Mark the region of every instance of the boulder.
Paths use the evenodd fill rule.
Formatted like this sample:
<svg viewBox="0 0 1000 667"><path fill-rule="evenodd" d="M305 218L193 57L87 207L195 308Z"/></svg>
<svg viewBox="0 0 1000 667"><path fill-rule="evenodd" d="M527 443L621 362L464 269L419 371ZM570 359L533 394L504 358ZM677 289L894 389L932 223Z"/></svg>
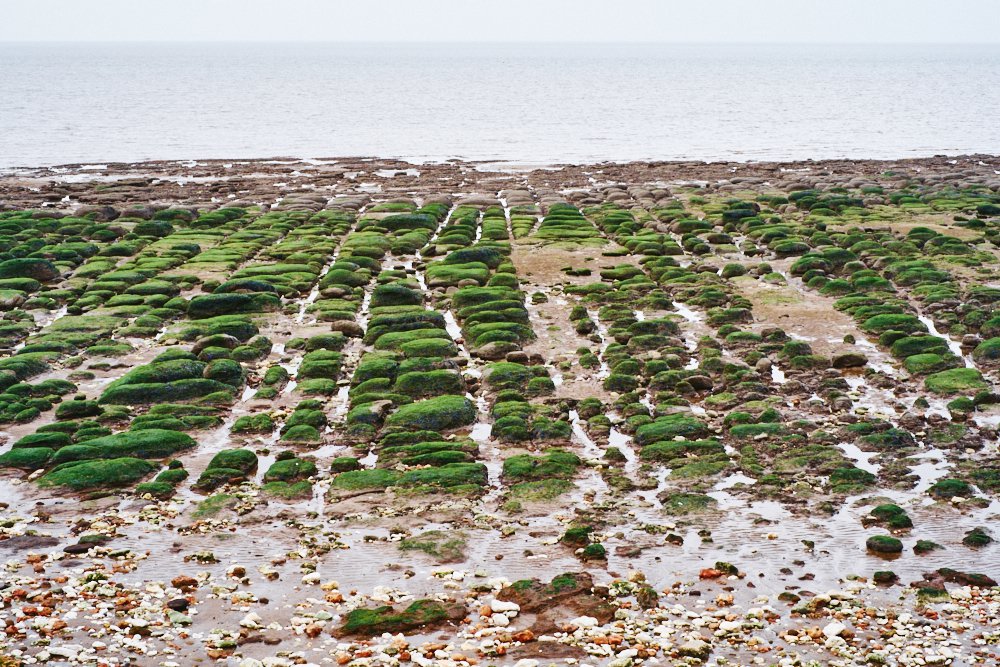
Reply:
<svg viewBox="0 0 1000 667"><path fill-rule="evenodd" d="M832 366L838 369L857 368L864 367L868 361L867 357L863 354L856 352L847 352L834 355L832 361Z"/></svg>

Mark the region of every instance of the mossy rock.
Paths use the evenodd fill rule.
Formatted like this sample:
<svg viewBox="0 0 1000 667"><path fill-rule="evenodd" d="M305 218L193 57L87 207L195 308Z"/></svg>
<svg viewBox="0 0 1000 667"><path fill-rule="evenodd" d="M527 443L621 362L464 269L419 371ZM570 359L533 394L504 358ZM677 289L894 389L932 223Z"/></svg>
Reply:
<svg viewBox="0 0 1000 667"><path fill-rule="evenodd" d="M888 330L900 331L909 334L927 331L926 327L916 316L900 313L883 313L866 319L860 326L863 331L870 333L881 333Z"/></svg>
<svg viewBox="0 0 1000 667"><path fill-rule="evenodd" d="M747 267L742 264L731 263L724 266L720 275L724 278L731 278L746 275L748 271Z"/></svg>
<svg viewBox="0 0 1000 667"><path fill-rule="evenodd" d="M70 436L80 427L76 424L71 424L69 430L65 431L42 431L41 428L34 433L25 436L19 439L12 445L12 449L33 448L44 448L57 449L74 443Z"/></svg>
<svg viewBox="0 0 1000 667"><path fill-rule="evenodd" d="M417 309L401 313L389 314L380 314L373 317L369 323L363 339L364 343L371 344L378 340L381 336L391 332L397 332L424 329L446 329L446 323L443 315L435 311Z"/></svg>
<svg viewBox="0 0 1000 667"><path fill-rule="evenodd" d="M399 471L377 468L372 469L353 470L340 473L332 480L331 489L350 491L376 489L384 489L394 485L402 475Z"/></svg>
<svg viewBox="0 0 1000 667"><path fill-rule="evenodd" d="M53 457L53 463L57 465L69 462L97 459L107 459L130 458L153 459L165 458L196 446L196 441L188 435L176 431L159 429L144 429L115 434L89 440L82 444L67 446L58 450Z"/></svg>
<svg viewBox="0 0 1000 667"><path fill-rule="evenodd" d="M509 500L516 503L522 502L548 502L575 488L574 484L571 480L551 478L542 480L523 482L512 485L509 491Z"/></svg>
<svg viewBox="0 0 1000 667"><path fill-rule="evenodd" d="M517 363L505 362L497 362L489 365L484 375L485 383L495 390L512 389L524 390L534 374L529 366Z"/></svg>
<svg viewBox="0 0 1000 667"><path fill-rule="evenodd" d="M585 561L600 561L607 560L607 554L606 549L601 543L592 543L583 548L582 552L580 554L580 558Z"/></svg>
<svg viewBox="0 0 1000 667"><path fill-rule="evenodd" d="M484 264L491 269L495 269L503 262L504 258L503 254L496 248L479 246L479 247L459 249L450 253L444 258L443 262L447 264L463 264L473 262L479 262Z"/></svg>
<svg viewBox="0 0 1000 667"><path fill-rule="evenodd" d="M243 415L237 419L232 428L232 433L243 433L258 434L269 433L273 431L275 426L273 419L269 413L260 413L251 415Z"/></svg>
<svg viewBox="0 0 1000 667"><path fill-rule="evenodd" d="M944 547L930 540L917 540L913 548L916 555L923 555L929 553L935 550L943 549Z"/></svg>
<svg viewBox="0 0 1000 667"><path fill-rule="evenodd" d="M963 545L972 548L981 548L986 546L993 542L992 538L984 528L980 527L976 527L968 531L965 535L962 540Z"/></svg>
<svg viewBox="0 0 1000 667"><path fill-rule="evenodd" d="M616 372L612 372L604 381L603 388L609 391L620 393L627 393L636 390L639 386L639 379L632 375Z"/></svg>
<svg viewBox="0 0 1000 667"><path fill-rule="evenodd" d="M231 335L241 341L246 341L259 333L257 326L245 316L224 315L194 322L179 332L179 338L183 340L196 340L203 337L219 334Z"/></svg>
<svg viewBox="0 0 1000 667"><path fill-rule="evenodd" d="M138 484L135 489L136 495L141 496L149 495L158 499L167 499L174 495L176 489L174 485L165 482L155 481Z"/></svg>
<svg viewBox="0 0 1000 667"><path fill-rule="evenodd" d="M310 444L316 444L322 442L322 436L319 430L315 427L308 424L299 424L282 430L281 439L284 442Z"/></svg>
<svg viewBox="0 0 1000 667"><path fill-rule="evenodd" d="M238 448L234 449L222 450L213 457L208 465L208 469L217 468L235 469L245 474L249 474L256 470L258 463L258 459L256 455L253 451L246 449Z"/></svg>
<svg viewBox="0 0 1000 667"><path fill-rule="evenodd" d="M566 530L560 539L560 543L574 547L582 547L591 543L590 536L594 529L590 526L574 526Z"/></svg>
<svg viewBox="0 0 1000 667"><path fill-rule="evenodd" d="M940 500L949 500L954 497L971 497L973 494L973 489L971 485L962 480L947 478L936 481L926 492L933 497Z"/></svg>
<svg viewBox="0 0 1000 667"><path fill-rule="evenodd" d="M102 394L99 403L110 404L139 405L180 401L200 398L206 400L212 397L227 402L235 399L233 386L209 379L185 379L162 383L132 383L110 387Z"/></svg>
<svg viewBox="0 0 1000 667"><path fill-rule="evenodd" d="M205 319L229 315L274 311L279 309L281 302L279 297L275 294L259 292L250 294L236 293L227 293L195 296L190 302L187 311L188 316L193 320Z"/></svg>
<svg viewBox="0 0 1000 667"><path fill-rule="evenodd" d="M530 380L525 390L525 395L533 397L548 395L555 391L555 385L551 378L547 377L534 377Z"/></svg>
<svg viewBox="0 0 1000 667"><path fill-rule="evenodd" d="M342 357L340 353L323 349L319 349L308 353L304 356L297 375L298 379L324 379L335 380L340 372Z"/></svg>
<svg viewBox="0 0 1000 667"><path fill-rule="evenodd" d="M415 536L403 539L398 544L399 549L405 552L420 551L435 559L439 563L460 562L464 560L467 537L464 533L453 531L431 530Z"/></svg>
<svg viewBox="0 0 1000 667"><path fill-rule="evenodd" d="M175 486L188 478L189 474L186 470L181 467L172 467L163 471L157 476L155 481L159 482L168 483ZM181 463L178 461L173 461L170 465L179 464Z"/></svg>
<svg viewBox="0 0 1000 667"><path fill-rule="evenodd" d="M959 416L963 417L968 415L975 411L976 407L975 401L971 398L962 396L948 402L946 406L950 413L954 416ZM950 432L943 429L935 431L941 435L932 435L932 440L938 443L943 443L953 438ZM961 425L954 424L953 427L960 427Z"/></svg>
<svg viewBox="0 0 1000 667"><path fill-rule="evenodd" d="M463 606L443 603L437 600L419 599L408 606L405 610L398 611L388 605L370 609L364 608L352 610L346 615L342 626L334 631L335 636L342 637L352 636L375 637L387 632L392 634L407 633L449 622L456 623L465 617L466 611Z"/></svg>
<svg viewBox="0 0 1000 667"><path fill-rule="evenodd" d="M671 440L678 436L689 439L697 439L702 438L708 434L708 427L698 419L682 413L677 413L658 418L651 423L642 425L636 430L635 441L637 445L644 446L653 442Z"/></svg>
<svg viewBox="0 0 1000 667"><path fill-rule="evenodd" d="M100 415L103 411L100 405L96 401L90 400L73 400L60 403L56 409L56 418L60 420L66 420L86 418Z"/></svg>
<svg viewBox="0 0 1000 667"><path fill-rule="evenodd" d="M904 366L908 373L915 375L924 375L939 372L945 370L958 364L959 362L956 358L950 355L942 355L935 353L927 353L909 356L904 361Z"/></svg>
<svg viewBox="0 0 1000 667"><path fill-rule="evenodd" d="M903 545L901 541L895 537L884 535L878 535L867 538L866 543L866 548L870 551L881 554L897 554L901 553L903 549Z"/></svg>
<svg viewBox="0 0 1000 667"><path fill-rule="evenodd" d="M552 440L559 441L565 441L570 439L572 431L572 427L567 421L540 416L536 416L530 423L530 439L536 441Z"/></svg>
<svg viewBox="0 0 1000 667"><path fill-rule="evenodd" d="M141 415L133 421L131 431L150 429L160 429L182 431L186 430L188 426L185 422L178 418L172 417L165 417L145 415Z"/></svg>
<svg viewBox="0 0 1000 667"><path fill-rule="evenodd" d="M240 345L240 340L232 336L224 334L217 334L215 335L207 336L196 341L191 350L192 354L198 355L204 350L210 348L219 348L231 350Z"/></svg>
<svg viewBox="0 0 1000 667"><path fill-rule="evenodd" d="M343 332L334 332L327 334L321 334L311 337L305 342L304 349L308 352L319 350L324 350L338 352L342 350L346 344L347 338Z"/></svg>
<svg viewBox="0 0 1000 667"><path fill-rule="evenodd" d="M301 381L296 387L295 391L304 396L333 396L338 392L339 388L336 381L332 379L322 378L314 378Z"/></svg>
<svg viewBox="0 0 1000 667"><path fill-rule="evenodd" d="M21 469L27 471L33 471L41 469L47 466L53 455L56 450L46 447L29 447L12 449L0 455L0 467Z"/></svg>
<svg viewBox="0 0 1000 667"><path fill-rule="evenodd" d="M331 463L330 467L330 471L335 474L344 472L360 470L361 469L361 465L358 459L354 457L344 456L335 458Z"/></svg>
<svg viewBox="0 0 1000 667"><path fill-rule="evenodd" d="M927 354L936 354L943 355L949 353L949 347L947 341L940 337L927 335L919 336L907 336L896 340L891 346L891 352L896 358L903 359L914 355Z"/></svg>
<svg viewBox="0 0 1000 667"><path fill-rule="evenodd" d="M200 491L212 491L228 484L237 484L246 480L246 475L241 471L233 468L211 467L202 472L197 481L193 484L193 488Z"/></svg>
<svg viewBox="0 0 1000 667"><path fill-rule="evenodd" d="M264 482L280 481L291 482L303 480L318 474L318 469L314 462L306 459L292 458L276 461L269 467L264 476Z"/></svg>
<svg viewBox="0 0 1000 667"><path fill-rule="evenodd" d="M60 277L60 270L49 260L37 258L17 258L0 262L0 279L19 278L27 278L44 283Z"/></svg>
<svg viewBox="0 0 1000 667"><path fill-rule="evenodd" d="M281 499L287 501L296 501L311 498L313 494L313 488L311 482L303 480L296 482L275 481L266 483L261 487L261 492L268 496Z"/></svg>
<svg viewBox="0 0 1000 667"><path fill-rule="evenodd" d="M707 495L694 493L671 493L660 499L665 510L671 514L678 515L683 515L701 513L713 509L717 506L717 501L713 498Z"/></svg>
<svg viewBox="0 0 1000 667"><path fill-rule="evenodd" d="M449 463L442 466L422 468L407 471L400 476L395 485L399 487L418 487L430 490L441 489L454 489L458 487L468 487L472 489L485 486L487 482L487 470L484 464L477 463Z"/></svg>
<svg viewBox="0 0 1000 667"><path fill-rule="evenodd" d="M960 393L974 394L978 391L988 389L989 385L983 378L980 372L973 368L954 368L929 375L925 379L925 388L933 393L941 395L952 395Z"/></svg>
<svg viewBox="0 0 1000 667"><path fill-rule="evenodd" d="M1000 358L1000 337L994 337L986 340L979 344L973 351L973 357L977 362L984 363L996 363Z"/></svg>
<svg viewBox="0 0 1000 667"><path fill-rule="evenodd" d="M476 420L477 412L473 402L463 396L455 395L445 395L402 406L386 419L386 426L406 430L424 430L443 431L471 424Z"/></svg>
<svg viewBox="0 0 1000 667"><path fill-rule="evenodd" d="M829 478L831 489L834 493L850 493L869 485L873 484L876 480L875 475L865 470L854 467L839 467L832 471Z"/></svg>
<svg viewBox="0 0 1000 667"><path fill-rule="evenodd" d="M414 340L403 343L399 346L399 350L408 358L419 357L437 357L446 358L458 355L458 348L450 339L436 338L427 338L429 339Z"/></svg>
<svg viewBox="0 0 1000 667"><path fill-rule="evenodd" d="M394 380L399 364L398 356L384 353L370 353L363 356L359 362L352 379L352 385L356 386L366 381L376 378L386 378Z"/></svg>
<svg viewBox="0 0 1000 667"><path fill-rule="evenodd" d="M398 350L402 344L417 340L425 340L429 338L437 338L445 340L451 340L451 338L446 330L433 327L423 329L414 329L407 331L391 331L380 336L375 342L375 350Z"/></svg>
<svg viewBox="0 0 1000 667"><path fill-rule="evenodd" d="M467 463L474 462L474 454L478 448L474 443L457 441L436 441L432 442L421 442L409 445L402 445L382 448L380 455L384 461L391 461L397 459L407 466L421 466L426 465L439 466L451 463Z"/></svg>
<svg viewBox="0 0 1000 667"><path fill-rule="evenodd" d="M124 385L137 384L167 383L172 381L202 378L207 364L197 360L194 356L182 349L175 352L169 351L162 354L149 364L136 367L109 385L109 389Z"/></svg>
<svg viewBox="0 0 1000 667"><path fill-rule="evenodd" d="M63 486L75 491L106 490L116 489L132 485L148 475L156 469L155 465L142 459L127 457L109 459L74 461L57 466L38 479L39 486L47 487L54 486Z"/></svg>
<svg viewBox="0 0 1000 667"><path fill-rule="evenodd" d="M272 365L266 370L263 379L263 384L270 386L284 386L290 378L288 371L280 365Z"/></svg>
<svg viewBox="0 0 1000 667"><path fill-rule="evenodd" d="M904 530L912 528L912 521L904 509L894 504L882 504L873 508L869 514L870 522L885 526L893 530Z"/></svg>
<svg viewBox="0 0 1000 667"><path fill-rule="evenodd" d="M465 391L465 384L461 376L457 372L449 370L433 370L424 372L414 372L400 373L392 389L394 393L404 394L415 398L445 394L459 394Z"/></svg>
<svg viewBox="0 0 1000 667"><path fill-rule="evenodd" d="M715 440L671 440L655 442L645 446L640 451L640 457L647 460L662 462L677 461L679 465L683 465L685 459L706 456L717 456L725 453L725 448L723 444Z"/></svg>
<svg viewBox="0 0 1000 667"><path fill-rule="evenodd" d="M573 477L582 464L581 459L574 453L559 449L552 449L539 456L526 454L509 457L504 461L502 470L504 478L513 481L538 480L553 478L569 479Z"/></svg>
<svg viewBox="0 0 1000 667"><path fill-rule="evenodd" d="M214 359L207 364L203 372L203 378L211 380L236 387L242 386L244 381L244 372L242 366L237 362L230 359Z"/></svg>
<svg viewBox="0 0 1000 667"><path fill-rule="evenodd" d="M231 509L239 503L239 498L230 494L214 494L199 503L193 514L193 518L200 519L215 516L224 510Z"/></svg>

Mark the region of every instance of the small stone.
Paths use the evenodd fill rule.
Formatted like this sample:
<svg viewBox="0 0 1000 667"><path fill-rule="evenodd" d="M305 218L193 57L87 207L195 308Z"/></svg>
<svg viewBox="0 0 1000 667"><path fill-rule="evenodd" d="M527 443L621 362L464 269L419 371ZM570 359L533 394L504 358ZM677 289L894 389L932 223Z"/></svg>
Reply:
<svg viewBox="0 0 1000 667"><path fill-rule="evenodd" d="M170 610L166 613L172 625L179 626L183 626L192 625L192 618L178 611Z"/></svg>
<svg viewBox="0 0 1000 667"><path fill-rule="evenodd" d="M711 645L707 642L695 639L684 643L678 647L678 652L681 656L693 658L703 662L711 655Z"/></svg>
<svg viewBox="0 0 1000 667"><path fill-rule="evenodd" d="M256 628L260 627L262 619L258 614L251 612L242 619L239 624L241 627L250 628Z"/></svg>
<svg viewBox="0 0 1000 667"><path fill-rule="evenodd" d="M516 603L510 601L506 601L494 599L495 600L490 601L489 606L491 612L495 613L516 612L520 612L520 606Z"/></svg>
<svg viewBox="0 0 1000 667"><path fill-rule="evenodd" d="M837 369L856 368L864 367L867 363L867 357L863 354L856 352L847 352L840 354L834 355L832 359L832 366Z"/></svg>
<svg viewBox="0 0 1000 667"><path fill-rule="evenodd" d="M823 628L823 634L828 638L840 636L846 628L845 624L835 621L830 623Z"/></svg>

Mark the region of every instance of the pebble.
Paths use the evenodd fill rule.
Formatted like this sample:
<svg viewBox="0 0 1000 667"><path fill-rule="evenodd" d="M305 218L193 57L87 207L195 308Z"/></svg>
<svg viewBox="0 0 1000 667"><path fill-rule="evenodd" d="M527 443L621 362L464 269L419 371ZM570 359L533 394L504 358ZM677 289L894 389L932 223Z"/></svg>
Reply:
<svg viewBox="0 0 1000 667"><path fill-rule="evenodd" d="M846 630L846 626L842 623L835 621L826 625L823 629L823 634L828 638L837 637Z"/></svg>
<svg viewBox="0 0 1000 667"><path fill-rule="evenodd" d="M489 606L492 612L496 613L515 612L515 613L520 611L520 607L517 603L494 599L489 602Z"/></svg>

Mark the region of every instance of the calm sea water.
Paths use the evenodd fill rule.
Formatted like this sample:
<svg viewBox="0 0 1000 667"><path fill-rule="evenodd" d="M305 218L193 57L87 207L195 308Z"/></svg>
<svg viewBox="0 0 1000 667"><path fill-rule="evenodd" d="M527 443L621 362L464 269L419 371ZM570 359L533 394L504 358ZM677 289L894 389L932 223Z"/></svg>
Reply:
<svg viewBox="0 0 1000 667"><path fill-rule="evenodd" d="M354 155L400 157L418 161L457 158L536 163L642 159L777 159L855 157L883 158L976 152L1000 153L1000 46L918 46L562 45L246 44L0 44L0 166L151 159L232 158L281 156L320 157Z"/></svg>

